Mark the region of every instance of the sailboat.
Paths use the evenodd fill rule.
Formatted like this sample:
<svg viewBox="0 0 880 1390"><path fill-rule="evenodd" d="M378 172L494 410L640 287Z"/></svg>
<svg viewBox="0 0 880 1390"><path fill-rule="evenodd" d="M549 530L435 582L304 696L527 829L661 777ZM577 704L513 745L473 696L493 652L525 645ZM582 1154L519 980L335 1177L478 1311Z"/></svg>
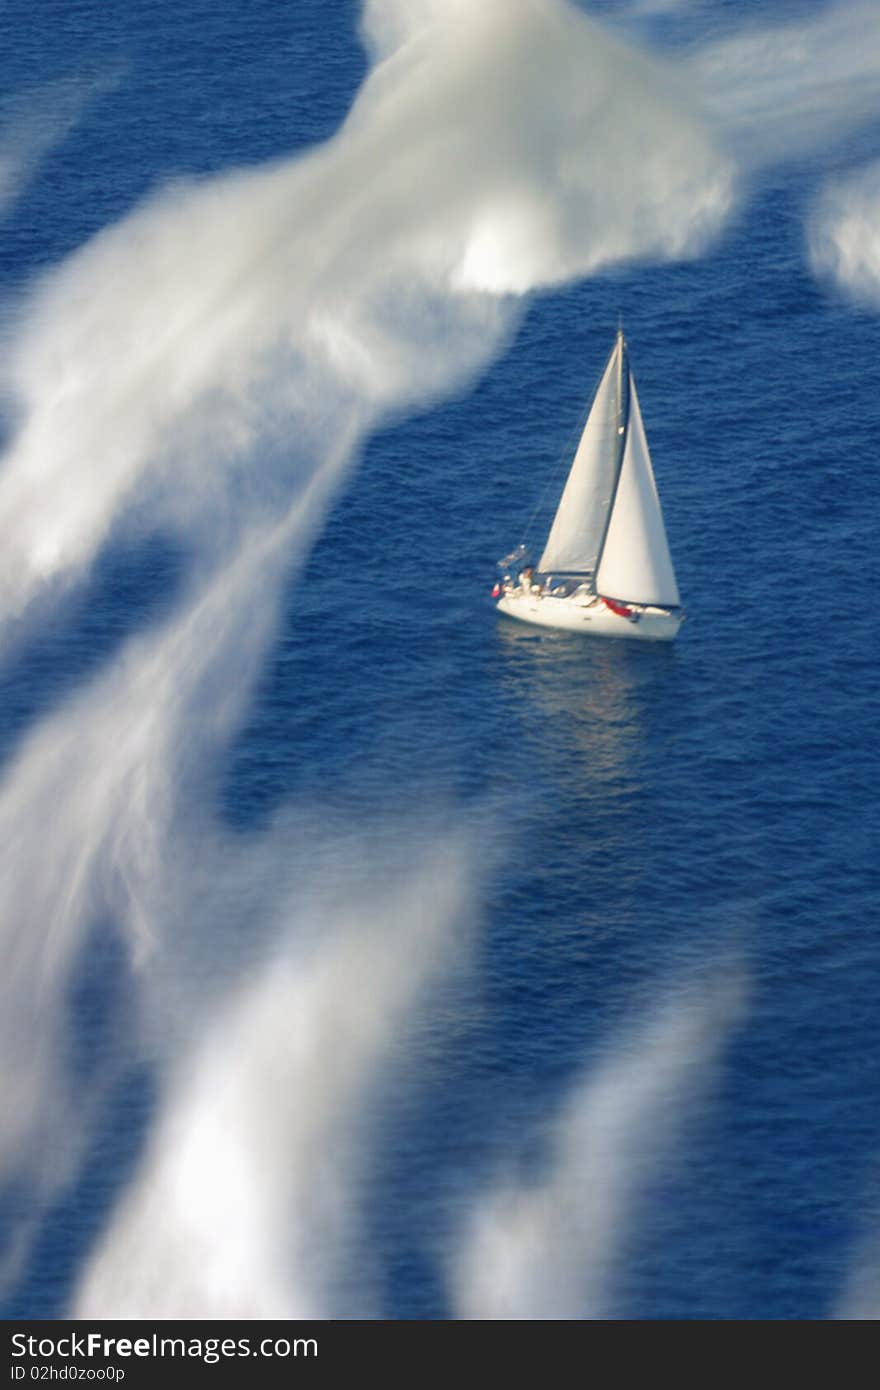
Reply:
<svg viewBox="0 0 880 1390"><path fill-rule="evenodd" d="M528 563L528 554L523 545L499 563L504 575L494 589L501 613L537 625L598 635L670 641L676 636L684 618L626 343L621 327L596 392L537 570Z"/></svg>

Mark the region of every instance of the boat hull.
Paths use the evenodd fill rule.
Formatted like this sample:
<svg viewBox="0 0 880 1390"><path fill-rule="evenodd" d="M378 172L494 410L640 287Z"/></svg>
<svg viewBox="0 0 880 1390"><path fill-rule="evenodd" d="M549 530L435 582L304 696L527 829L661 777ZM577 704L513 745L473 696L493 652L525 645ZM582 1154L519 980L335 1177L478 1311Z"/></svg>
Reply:
<svg viewBox="0 0 880 1390"><path fill-rule="evenodd" d="M538 594L525 594L516 591L502 595L497 605L498 610L509 617L538 626L604 637L619 637L631 640L673 641L683 621L682 615L662 609L649 607L638 612L637 618L628 618L614 612L600 600L588 599L575 595L563 598Z"/></svg>

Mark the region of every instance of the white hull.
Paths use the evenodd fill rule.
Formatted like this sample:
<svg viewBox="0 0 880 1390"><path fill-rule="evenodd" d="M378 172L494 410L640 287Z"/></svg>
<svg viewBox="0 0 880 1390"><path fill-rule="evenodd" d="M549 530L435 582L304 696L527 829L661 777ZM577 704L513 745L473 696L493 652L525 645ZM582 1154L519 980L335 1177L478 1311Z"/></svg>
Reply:
<svg viewBox="0 0 880 1390"><path fill-rule="evenodd" d="M497 605L499 611L520 621L540 626L592 635L642 640L671 641L676 637L683 620L682 615L659 608L649 607L637 611L636 618L624 617L614 612L599 599L577 594L565 597L537 594L524 594L518 589L503 594Z"/></svg>

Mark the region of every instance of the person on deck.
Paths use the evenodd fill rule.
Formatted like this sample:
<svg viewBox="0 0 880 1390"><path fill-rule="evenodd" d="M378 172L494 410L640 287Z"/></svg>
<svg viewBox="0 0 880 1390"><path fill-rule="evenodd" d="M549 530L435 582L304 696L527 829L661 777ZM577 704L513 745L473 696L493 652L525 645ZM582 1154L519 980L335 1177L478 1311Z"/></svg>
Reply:
<svg viewBox="0 0 880 1390"><path fill-rule="evenodd" d="M520 573L519 579L523 594L528 595L538 586L533 586L533 567L530 565L524 568Z"/></svg>

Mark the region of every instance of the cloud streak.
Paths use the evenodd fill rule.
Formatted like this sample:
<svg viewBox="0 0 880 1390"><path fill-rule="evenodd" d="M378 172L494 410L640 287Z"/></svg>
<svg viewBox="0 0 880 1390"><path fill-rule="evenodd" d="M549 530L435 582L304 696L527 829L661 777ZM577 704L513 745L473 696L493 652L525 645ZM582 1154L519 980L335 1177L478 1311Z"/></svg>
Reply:
<svg viewBox="0 0 880 1390"><path fill-rule="evenodd" d="M727 970L712 981L684 987L642 1027L613 1045L599 1065L585 1073L562 1106L548 1138L544 1160L534 1177L503 1176L477 1204L451 1271L457 1316L479 1319L570 1319L611 1317L614 1282L640 1196L652 1174L674 1149L683 1121L710 1084L722 1050L743 1009L743 983L738 970Z"/></svg>
<svg viewBox="0 0 880 1390"><path fill-rule="evenodd" d="M720 135L746 169L820 154L852 132L878 118L880 107L876 78L880 56L880 14L872 0L849 0L822 8L814 17L779 26L744 26L740 32L694 50L687 60L695 87Z"/></svg>
<svg viewBox="0 0 880 1390"><path fill-rule="evenodd" d="M880 161L828 185L815 203L809 225L809 243L812 266L819 275L832 281L849 296L873 307L880 307Z"/></svg>
<svg viewBox="0 0 880 1390"><path fill-rule="evenodd" d="M37 173L43 160L66 139L91 101L116 83L112 78L89 82L68 77L4 101L0 108L0 218L5 217L24 194Z"/></svg>
<svg viewBox="0 0 880 1390"><path fill-rule="evenodd" d="M301 899L282 905L281 945L223 999L172 1069L144 1163L83 1274L71 1314L76 1317L180 1318L376 1316L378 1298L359 1220L358 1185L373 1136L381 1132L377 1078L401 1074L405 1054L398 1041L411 1028L413 1011L430 1007L429 991L466 953L470 868L461 847L442 839L433 853L388 893L362 883L357 898L327 889L327 880L300 885L311 904L304 915Z"/></svg>

